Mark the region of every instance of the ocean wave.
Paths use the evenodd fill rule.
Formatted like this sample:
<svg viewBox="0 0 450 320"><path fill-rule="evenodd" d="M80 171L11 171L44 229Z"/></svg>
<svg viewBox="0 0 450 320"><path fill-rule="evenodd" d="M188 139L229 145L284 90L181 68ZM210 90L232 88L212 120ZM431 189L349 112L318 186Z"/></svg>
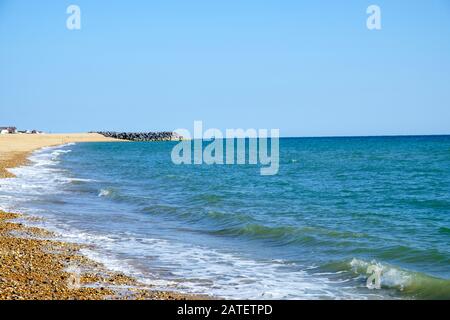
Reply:
<svg viewBox="0 0 450 320"><path fill-rule="evenodd" d="M369 276L368 269L371 266L375 266L380 272L380 279L381 289L395 290L401 296L406 298L423 299L450 299L450 280L434 277L423 273L406 270L399 267L380 262L375 260L369 261L354 258L349 261L331 263L324 268L333 270L335 272L345 272L350 275L354 275L366 281Z"/></svg>
<svg viewBox="0 0 450 320"><path fill-rule="evenodd" d="M235 227L224 228L212 231L212 234L224 236L245 237L253 239L258 239L273 240L285 244L322 244L335 241L345 241L351 239L360 238L364 237L364 234L359 233L331 230L306 226L302 227L286 226L268 226L257 223L246 223L246 224ZM238 218L244 218L246 217L238 214Z"/></svg>
<svg viewBox="0 0 450 320"><path fill-rule="evenodd" d="M103 188L105 189L100 189L99 194L98 192L98 197L107 197L114 198L117 194L117 192L112 188Z"/></svg>
<svg viewBox="0 0 450 320"><path fill-rule="evenodd" d="M68 178L68 181L73 184L80 184L90 182L97 182L96 180L92 179L76 178Z"/></svg>
<svg viewBox="0 0 450 320"><path fill-rule="evenodd" d="M296 298L309 299L336 298L342 296L352 299L365 297L346 290L338 290L332 286L338 282L329 281L326 277L309 275L307 271L294 264L286 262L280 259L273 259L269 261L258 261L246 258L242 256L216 250L202 246L196 246L169 240L143 237L136 237L133 233L111 234L95 234L75 229L71 227L62 225L54 225L54 222L46 222L47 228L55 233L58 240L86 244L81 250L82 254L95 261L104 264L108 269L124 273L137 279L141 282L152 286L156 290L175 290L181 292L202 294L206 293L219 297L234 299L238 298L273 299L292 299ZM152 257L147 256L146 263L157 260L157 264L151 266L150 272L139 263L143 259L123 259L123 256L136 253L151 253ZM122 259L113 253L118 250Z"/></svg>
<svg viewBox="0 0 450 320"><path fill-rule="evenodd" d="M52 152L51 153L51 159L54 161L58 159L62 154L64 154L72 152L72 150L68 149L60 149L56 150Z"/></svg>
<svg viewBox="0 0 450 320"><path fill-rule="evenodd" d="M450 260L448 256L445 252L442 252L435 248L430 248L422 249L416 248L400 245L395 245L393 246L385 247L377 256L379 259L389 261L394 260L398 262L413 263L411 262L422 263L429 263L430 265L438 261L450 265Z"/></svg>
<svg viewBox="0 0 450 320"><path fill-rule="evenodd" d="M205 214L207 218L211 219L225 223L246 223L254 221L254 218L246 214L240 213L230 213L218 211L209 211Z"/></svg>
<svg viewBox="0 0 450 320"><path fill-rule="evenodd" d="M136 203L139 201L139 197L123 194L119 189L111 187L106 187L108 188L101 188L98 192L97 196L100 198L104 198L116 201L125 202Z"/></svg>
<svg viewBox="0 0 450 320"><path fill-rule="evenodd" d="M60 149L61 145L56 147L49 147L40 149L32 153L29 157L30 162L26 165L9 169L16 177L11 179L5 179L1 185L1 191L13 195L18 198L26 198L30 196L38 196L48 192L58 193L62 192L61 185L69 183L73 180L68 176L66 171L56 166L59 162L58 157L62 154L70 152L70 150L64 149Z"/></svg>

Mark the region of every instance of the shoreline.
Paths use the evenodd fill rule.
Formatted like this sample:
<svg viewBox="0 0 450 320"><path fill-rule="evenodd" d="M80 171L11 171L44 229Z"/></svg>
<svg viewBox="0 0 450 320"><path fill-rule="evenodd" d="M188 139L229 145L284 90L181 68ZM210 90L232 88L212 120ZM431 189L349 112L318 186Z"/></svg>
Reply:
<svg viewBox="0 0 450 320"><path fill-rule="evenodd" d="M84 142L107 142L120 141L120 140L109 138L93 133L73 133L69 134L12 134L0 135L0 179L14 177L14 175L6 169L20 166L25 164L28 160L29 155L34 151L45 147L49 147L61 145L69 143Z"/></svg>
<svg viewBox="0 0 450 320"><path fill-rule="evenodd" d="M19 218L25 220L34 218L21 213L11 213L0 210L0 300L26 299L53 300L78 299L99 300L130 299L185 300L207 299L207 296L185 294L169 291L154 291L150 286L144 285L135 279L120 273L111 271L101 264L88 259L80 253L81 245L53 240L54 235L45 229L27 226L23 223L15 221ZM32 152L42 148L80 142L103 142L122 141L117 139L107 138L97 134L82 134L4 135L0 136L0 179L15 177L7 169L24 165L28 162L28 158Z"/></svg>

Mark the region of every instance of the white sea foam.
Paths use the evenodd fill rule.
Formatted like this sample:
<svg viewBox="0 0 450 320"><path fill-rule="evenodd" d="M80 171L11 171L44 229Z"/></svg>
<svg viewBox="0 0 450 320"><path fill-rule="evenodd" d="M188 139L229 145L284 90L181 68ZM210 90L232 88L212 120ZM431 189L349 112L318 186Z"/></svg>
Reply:
<svg viewBox="0 0 450 320"><path fill-rule="evenodd" d="M407 286L411 284L412 280L412 273L393 267L381 263L374 260L374 261L369 262L355 258L351 260L350 265L355 273L360 274L368 273L367 272L368 267L372 265L378 267L380 271L380 281L382 286L388 288L396 288L402 290Z"/></svg>
<svg viewBox="0 0 450 320"><path fill-rule="evenodd" d="M111 190L109 189L101 189L98 195L100 197L105 197L110 195L111 194Z"/></svg>

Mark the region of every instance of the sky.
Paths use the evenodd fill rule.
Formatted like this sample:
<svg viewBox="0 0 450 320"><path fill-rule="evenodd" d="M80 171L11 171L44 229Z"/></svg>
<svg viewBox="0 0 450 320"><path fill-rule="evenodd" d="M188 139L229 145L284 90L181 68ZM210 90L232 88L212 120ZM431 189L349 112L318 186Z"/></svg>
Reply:
<svg viewBox="0 0 450 320"><path fill-rule="evenodd" d="M51 132L81 132L94 130L139 131L174 130L178 128L192 129L194 120L202 120L205 128L231 128L279 129L282 136L398 135L409 134L450 134L450 0L371 1L355 0L225 0L221 1L201 0L95 1L89 0L53 1L0 0L0 126L14 125L21 129L36 129ZM81 8L81 30L70 30L66 28L67 8L72 3ZM374 4L381 8L381 30L367 30L367 7Z"/></svg>

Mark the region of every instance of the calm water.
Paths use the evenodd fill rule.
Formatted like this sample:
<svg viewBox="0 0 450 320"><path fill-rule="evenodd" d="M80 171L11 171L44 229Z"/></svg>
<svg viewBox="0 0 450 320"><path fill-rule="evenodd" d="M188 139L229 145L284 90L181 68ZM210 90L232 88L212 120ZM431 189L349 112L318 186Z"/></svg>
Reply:
<svg viewBox="0 0 450 320"><path fill-rule="evenodd" d="M83 252L115 270L121 270L159 288L211 294L216 296L236 298L330 299L337 298L450 298L450 136L430 137L316 138L281 139L280 144L280 170L277 176L260 176L258 166L240 165L229 166L187 165L177 166L171 163L170 152L175 143L103 143L79 144L41 150L32 156L33 164L13 170L19 178L0 181L0 206L5 209L19 210L49 219L39 223L60 233L62 239L95 245ZM366 287L367 267L373 263L382 268L381 290L370 290Z"/></svg>

